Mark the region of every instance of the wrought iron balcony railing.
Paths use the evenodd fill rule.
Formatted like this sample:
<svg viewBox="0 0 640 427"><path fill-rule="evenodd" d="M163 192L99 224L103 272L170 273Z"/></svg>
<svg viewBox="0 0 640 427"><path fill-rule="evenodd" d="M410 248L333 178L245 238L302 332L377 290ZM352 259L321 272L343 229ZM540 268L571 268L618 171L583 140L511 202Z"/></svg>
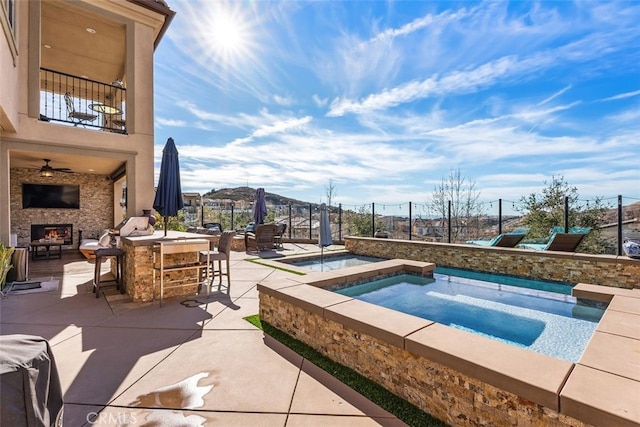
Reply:
<svg viewBox="0 0 640 427"><path fill-rule="evenodd" d="M73 126L122 133L126 133L126 91L121 82L115 82L108 84L43 68L40 68L40 120L67 123Z"/></svg>

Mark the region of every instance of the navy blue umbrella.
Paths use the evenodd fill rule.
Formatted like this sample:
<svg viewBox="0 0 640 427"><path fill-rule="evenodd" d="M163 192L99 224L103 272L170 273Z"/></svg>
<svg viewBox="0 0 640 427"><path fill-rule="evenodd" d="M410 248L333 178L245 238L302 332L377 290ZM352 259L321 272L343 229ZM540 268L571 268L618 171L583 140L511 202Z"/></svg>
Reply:
<svg viewBox="0 0 640 427"><path fill-rule="evenodd" d="M167 234L168 217L177 215L178 211L182 209L184 205L181 188L178 152L173 139L169 138L163 150L163 154L161 164L158 184L153 205L153 208L164 217L164 221L165 237Z"/></svg>
<svg viewBox="0 0 640 427"><path fill-rule="evenodd" d="M264 188L259 188L256 190L256 194L253 209L253 217L255 226L263 223L267 215L267 211L265 197L265 192Z"/></svg>

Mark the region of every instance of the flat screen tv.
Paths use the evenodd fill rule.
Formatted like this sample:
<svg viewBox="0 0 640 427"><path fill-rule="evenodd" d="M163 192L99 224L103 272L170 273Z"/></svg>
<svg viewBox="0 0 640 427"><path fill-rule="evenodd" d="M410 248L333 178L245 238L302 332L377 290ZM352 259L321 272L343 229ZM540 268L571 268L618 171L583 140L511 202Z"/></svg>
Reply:
<svg viewBox="0 0 640 427"><path fill-rule="evenodd" d="M22 183L22 194L23 208L40 208L79 209L80 202L79 185L55 185Z"/></svg>

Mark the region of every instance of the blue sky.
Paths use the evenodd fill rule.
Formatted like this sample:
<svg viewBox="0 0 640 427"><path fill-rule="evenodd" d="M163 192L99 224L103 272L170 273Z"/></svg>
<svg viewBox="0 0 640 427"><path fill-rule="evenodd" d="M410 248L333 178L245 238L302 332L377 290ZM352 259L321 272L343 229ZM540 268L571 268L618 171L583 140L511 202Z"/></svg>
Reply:
<svg viewBox="0 0 640 427"><path fill-rule="evenodd" d="M309 202L326 201L326 188L331 180L335 187L333 204L426 202L442 179L458 168L485 201L514 200L543 189L553 176L562 176L571 185L576 186L582 199L622 196L640 199L640 1L476 2L384 1L260 1L170 0L176 16L155 53L155 133L156 183L162 148L168 137L173 137L179 150L183 191L201 192L245 185Z"/></svg>

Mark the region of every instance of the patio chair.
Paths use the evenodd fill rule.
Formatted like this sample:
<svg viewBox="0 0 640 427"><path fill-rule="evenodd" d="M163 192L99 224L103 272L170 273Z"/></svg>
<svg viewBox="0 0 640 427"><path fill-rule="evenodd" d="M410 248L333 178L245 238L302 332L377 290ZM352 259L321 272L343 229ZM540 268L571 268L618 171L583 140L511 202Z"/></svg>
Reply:
<svg viewBox="0 0 640 427"><path fill-rule="evenodd" d="M575 252L577 248L588 233L588 230L586 233L582 232L558 233L554 234L548 243L544 244L523 244L519 245L520 248L538 250L569 252Z"/></svg>
<svg viewBox="0 0 640 427"><path fill-rule="evenodd" d="M509 233L504 233L497 236L490 240L474 240L466 241L467 244L489 247L505 247L512 248L519 244L524 238L530 229L522 227L523 228L517 228Z"/></svg>
<svg viewBox="0 0 640 427"><path fill-rule="evenodd" d="M88 113L80 112L76 111L70 94L67 92L64 96L65 101L67 109L68 117L74 124L74 126L78 126L78 124L82 124L84 126L86 122L93 122L98 116Z"/></svg>
<svg viewBox="0 0 640 427"><path fill-rule="evenodd" d="M274 237L274 241L276 246L282 248L283 246L282 240L286 231L287 227L287 224L283 223L279 223L278 225L277 223L277 231Z"/></svg>
<svg viewBox="0 0 640 427"><path fill-rule="evenodd" d="M210 281L207 288L207 293L213 284L215 277L219 277L218 291L222 286L222 277L227 276L227 294L229 294L231 285L230 280L230 256L232 240L235 235L235 231L225 231L221 233L218 243L218 250L200 251L200 262L205 262L209 259L209 273ZM226 269L223 271L222 261L226 261ZM218 269L215 268L215 261L218 261ZM206 271L202 273L206 277Z"/></svg>
<svg viewBox="0 0 640 427"><path fill-rule="evenodd" d="M256 226L253 232L245 232L245 247L247 252L251 249L255 249L256 251L269 250L274 249L275 245L275 237L278 231L277 225L272 223L273 224L261 224Z"/></svg>

